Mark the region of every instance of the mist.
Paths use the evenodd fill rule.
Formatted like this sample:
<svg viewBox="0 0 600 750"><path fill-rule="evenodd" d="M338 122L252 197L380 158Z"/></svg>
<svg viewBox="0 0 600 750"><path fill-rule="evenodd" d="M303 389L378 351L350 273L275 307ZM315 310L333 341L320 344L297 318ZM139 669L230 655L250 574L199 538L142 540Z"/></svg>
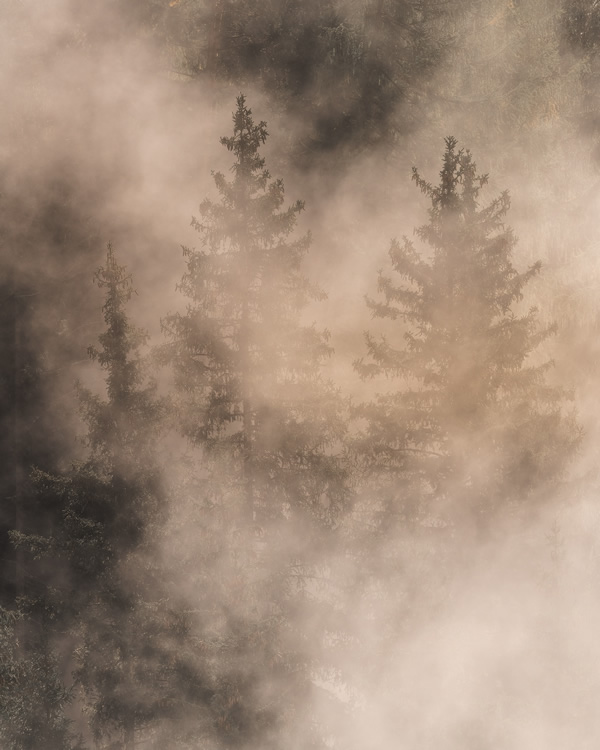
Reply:
<svg viewBox="0 0 600 750"><path fill-rule="evenodd" d="M0 191L3 354L0 381L1 458L0 744L9 749L142 748L522 748L597 747L599 509L597 503L599 262L598 9L593 1L367 1L115 0L88 7L72 0L8 0L0 5Z"/></svg>

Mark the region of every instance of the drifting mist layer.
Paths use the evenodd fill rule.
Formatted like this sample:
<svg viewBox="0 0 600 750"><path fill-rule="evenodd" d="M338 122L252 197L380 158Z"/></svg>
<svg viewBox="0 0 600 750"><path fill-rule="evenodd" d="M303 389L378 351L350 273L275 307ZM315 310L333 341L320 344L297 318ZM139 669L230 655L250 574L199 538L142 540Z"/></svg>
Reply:
<svg viewBox="0 0 600 750"><path fill-rule="evenodd" d="M597 747L600 733L594 705L598 689L596 630L598 625L596 476L588 470L595 458L597 410L596 351L598 260L598 180L589 145L571 122L570 113L581 109L580 60L559 41L560 7L531 1L521 4L521 27L513 26L512 4L497 0L456 15L450 36L455 41L422 85L422 124L394 144L351 150L337 164L329 155L302 170L286 156L289 144L306 136L306 124L293 108L277 110L259 81L242 81L257 120L267 119L270 135L265 151L273 176L284 176L288 200L306 199L300 229L310 228L314 239L305 268L330 296L303 313L308 321L330 328L337 353L327 367L344 394L362 400L384 385L359 381L351 362L364 354L363 329L377 330L362 297L375 291L377 269L387 267L390 238L411 233L426 220L426 206L409 178L413 163L435 182L445 134L451 133L472 150L481 172L491 171L490 194L509 187L513 206L507 220L517 231L516 264L523 268L539 257L545 266L530 299L545 319L557 319L560 333L549 347L558 366L555 378L573 384L587 435L569 487L559 487L547 510L520 526L499 529L492 540L414 538L402 531L391 540L361 539L360 521L350 513L339 525L348 539L360 539L360 552L343 541L329 549L306 546L293 531L270 530L279 547L265 559L262 580L241 581L230 559L235 542L235 517L214 549L199 548L197 528L210 523L202 492L174 462L165 474L172 489L170 528L160 551L171 595L184 604L194 626L221 638L225 619L254 622L270 616L269 605L252 603L243 585L259 590L280 569L282 549L295 549L313 578L294 600L294 625L282 638L312 675L300 698L289 689L290 715L279 717L287 747L307 747L312 737L302 721L318 727L335 747L528 748ZM198 76L194 81L173 72L173 60L153 36L126 25L116 4L105 11L56 0L44 4L4 3L0 89L7 105L0 116L5 273L15 269L35 301L29 344L40 349L55 377L48 398L67 437L77 423L70 394L76 372L91 381L84 352L99 330L100 297L90 295L89 280L109 239L134 276L133 317L160 343L160 318L185 306L175 288L185 270L179 244L194 246L201 241L187 225L202 199L215 196L210 170L229 171L230 158L217 139L228 132L237 85ZM238 669L258 680L257 701L266 703L287 688L251 659L250 648L221 667L225 676ZM229 467L217 464L198 481L221 491Z"/></svg>

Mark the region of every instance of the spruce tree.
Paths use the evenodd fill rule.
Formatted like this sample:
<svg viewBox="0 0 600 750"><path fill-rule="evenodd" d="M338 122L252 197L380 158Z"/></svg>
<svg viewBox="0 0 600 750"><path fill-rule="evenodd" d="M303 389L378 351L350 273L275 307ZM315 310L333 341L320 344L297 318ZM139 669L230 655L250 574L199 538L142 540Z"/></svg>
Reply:
<svg viewBox="0 0 600 750"><path fill-rule="evenodd" d="M105 292L104 317L106 328L99 338L100 348L90 347L89 354L106 371L106 401L83 389L79 393L88 430L87 439L91 456L71 480L76 484L66 513L71 561L91 595L80 613L82 633L77 678L84 690L92 712L92 722L96 735L122 733L123 748L133 747L135 732L153 718L160 703L158 694L147 684L158 680L151 664L150 671L138 647L152 647L146 640L158 625L145 622L144 607L148 605L139 595L140 591L148 592L146 580L138 589L135 580L127 580L127 574L136 575L130 568L131 559L144 545L148 533L164 511L161 479L156 467L153 444L161 407L151 386L145 386L139 351L146 338L145 333L131 325L124 308L133 292L130 278L109 247L105 266L96 273L96 282Z"/></svg>
<svg viewBox="0 0 600 750"><path fill-rule="evenodd" d="M283 211L284 189L282 180L271 181L259 148L267 139L266 123L255 124L242 96L238 97L233 136L220 140L235 157L232 182L217 172L215 182L222 200L218 204L206 199L200 206L200 218L191 222L202 238L202 250L183 249L187 268L179 288L189 301L186 313L168 316L162 323L171 342L164 351L172 361L183 403L182 417L185 434L210 452L233 460L244 495L245 515L250 524L284 516L289 512L332 523L341 498L335 494L337 461L329 457L325 447L334 445L342 432L338 394L321 375L322 362L330 355L329 334L299 323L300 313L309 301L323 296L302 273L301 264L310 242L310 236L288 239L305 204L299 201ZM320 499L326 489L332 490L326 508Z"/></svg>
<svg viewBox="0 0 600 750"><path fill-rule="evenodd" d="M494 517L508 509L539 503L565 468L578 442L579 432L571 415L565 413L567 393L549 380L552 362L544 357L540 346L555 330L541 324L537 309L522 306L525 288L541 270L538 262L522 273L513 266L512 253L517 239L504 222L511 202L506 191L486 205L481 205L479 195L488 178L478 174L470 152L458 148L455 138L446 138L440 185L432 186L414 168L413 179L430 201L429 222L415 231L426 247L419 252L409 239L391 242L390 256L395 278L381 271L378 280L381 301L367 300L373 315L395 321L388 337L367 336L368 359L356 363L363 378L382 375L390 378L391 388L358 410L368 423L360 445L368 466L383 482L384 518L399 517L405 523L454 525L469 521L484 529Z"/></svg>
<svg viewBox="0 0 600 750"><path fill-rule="evenodd" d="M291 634L300 600L306 595L306 582L337 521L344 500L343 471L336 453L344 429L339 395L320 372L331 351L327 333L301 323L300 316L307 303L322 296L302 273L301 265L311 237L292 237L302 201L284 209L283 181L271 179L259 150L268 137L265 122L255 122L243 96L239 96L233 119L233 135L220 141L235 158L230 181L221 172L213 175L221 201L204 200L200 206L200 217L191 222L203 240L200 250L183 249L187 267L179 288L187 299L187 310L164 319L164 328L169 340L162 353L173 366L180 397L180 420L185 435L203 451L204 513L223 520L217 533L221 545L230 548L230 563L221 562L221 604L227 623L223 638L221 697L215 702L223 714L217 721L227 742L274 741L280 715L299 716L302 704L300 697L293 709L283 697L293 680L298 697L310 688L308 655L298 645L300 638Z"/></svg>
<svg viewBox="0 0 600 750"><path fill-rule="evenodd" d="M189 696L204 688L194 676L194 657L186 651L186 617L169 596L157 556L159 536L166 517L166 497L157 455L157 438L166 403L156 396L156 386L148 380L140 350L148 335L131 324L125 308L133 292L131 279L109 246L105 265L96 272L95 281L105 294L104 313L105 329L99 338L99 347L90 347L89 354L105 372L106 396L97 395L82 387L78 388L82 414L87 430L88 457L61 476L37 471L34 476L40 497L59 506L62 519L49 536L13 535L16 543L29 548L36 557L51 561L63 584L50 590L40 606L54 610L54 634L73 646L75 682L95 740L110 740L112 747L130 750L141 736L177 715L182 695Z"/></svg>

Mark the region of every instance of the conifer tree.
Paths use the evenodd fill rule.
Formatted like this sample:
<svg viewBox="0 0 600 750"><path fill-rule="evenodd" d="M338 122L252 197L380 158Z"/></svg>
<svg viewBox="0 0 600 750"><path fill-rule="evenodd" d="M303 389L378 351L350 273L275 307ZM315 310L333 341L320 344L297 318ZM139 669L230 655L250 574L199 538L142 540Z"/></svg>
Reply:
<svg viewBox="0 0 600 750"><path fill-rule="evenodd" d="M140 349L148 335L131 324L125 308L133 292L131 279L109 246L105 265L95 275L97 285L105 291L104 316L106 328L99 338L99 347L90 347L89 354L105 372L106 398L79 387L82 415L87 427L88 458L62 476L36 471L35 480L41 497L60 506L63 522L55 527L51 536L13 535L16 543L29 548L35 556L50 559L68 584L50 593L43 606L54 608L57 634L73 644L75 685L79 689L95 740L110 740L112 747L130 750L143 732L176 715L181 697L180 688L190 694L195 693L193 659L186 651L185 636L187 628L184 615L170 602L156 557L156 542L166 515L166 498L157 457L157 433L166 407L145 375Z"/></svg>
<svg viewBox="0 0 600 750"><path fill-rule="evenodd" d="M565 414L566 392L549 381L551 362L542 356L539 347L555 330L542 325L536 308L524 309L521 303L526 286L540 270L539 262L521 273L513 266L512 253L516 239L504 222L511 201L506 191L486 205L480 205L479 194L488 177L479 175L470 153L457 147L456 139L448 137L438 186L432 186L414 168L413 179L430 201L429 222L415 231L428 248L420 252L409 239L391 242L390 256L396 279L381 271L378 283L382 301L367 300L373 315L393 321L394 332L382 338L367 334L368 359L356 363L363 377L383 375L391 379L392 388L359 410L369 424L361 445L371 470L385 477L387 507L383 517L400 516L404 522L453 524L468 520L481 528L506 508L531 504L561 475L577 444L579 433L571 415Z"/></svg>
<svg viewBox="0 0 600 750"><path fill-rule="evenodd" d="M335 449L344 431L338 392L322 377L321 366L331 351L326 333L300 323L300 315L309 300L322 296L302 273L301 264L310 242L309 236L291 237L303 202L284 208L284 188L281 180L272 181L259 150L267 137L266 123L255 123L243 96L239 96L233 119L233 135L220 141L235 158L230 181L221 172L214 175L221 202L202 201L199 218L191 222L203 239L200 250L183 249L187 267L179 288L188 300L186 312L167 316L163 325L169 340L162 353L173 366L180 397L180 418L184 432L203 452L205 477L206 512L225 520L219 531L220 544L231 549L231 565L221 564L221 606L226 612L228 634L222 661L224 669L220 725L228 741L250 742L275 736L278 714L299 712L300 699L294 708L281 702L293 673L299 695L310 688L307 656L282 643L283 634L293 628L292 612L303 592L311 561L316 559L337 519L344 499L343 474ZM310 545L315 555L306 556Z"/></svg>
<svg viewBox="0 0 600 750"><path fill-rule="evenodd" d="M249 523L280 517L288 512L310 515L331 523L340 499L336 494L336 463L324 449L337 441L342 430L337 394L320 374L322 362L331 354L327 333L299 323L299 314L309 301L323 296L302 273L301 261L309 246L310 236L288 239L304 206L301 200L283 211L284 189L282 180L271 181L259 148L267 139L266 123L255 124L242 96L238 97L233 136L220 140L235 157L232 182L218 172L214 177L222 202L202 201L199 218L191 223L202 236L201 250L184 249L187 268L179 288L189 301L186 313L167 316L163 326L171 342L165 351L172 359L183 400L183 427L186 435L214 454L224 454L235 461L245 499L245 514ZM332 489L326 509L320 501L323 490Z"/></svg>
<svg viewBox="0 0 600 750"><path fill-rule="evenodd" d="M96 282L105 292L104 317L106 329L99 339L100 348L90 347L89 354L106 372L107 401L81 389L81 402L87 424L90 459L74 476L76 487L66 513L72 562L83 578L82 582L91 595L82 611L83 641L79 651L78 680L86 693L93 712L94 727L98 735L113 728L123 735L123 748L133 747L136 728L145 725L157 709L158 697L147 684L153 677L135 645L143 643L157 623L144 623L143 609L147 602L140 601L134 581L123 581L123 569L127 571L129 558L143 547L148 533L164 511L161 483L154 459L155 432L161 407L151 387L144 387L139 349L146 339L145 333L131 325L124 309L133 292L130 278L109 247L105 266L96 273Z"/></svg>

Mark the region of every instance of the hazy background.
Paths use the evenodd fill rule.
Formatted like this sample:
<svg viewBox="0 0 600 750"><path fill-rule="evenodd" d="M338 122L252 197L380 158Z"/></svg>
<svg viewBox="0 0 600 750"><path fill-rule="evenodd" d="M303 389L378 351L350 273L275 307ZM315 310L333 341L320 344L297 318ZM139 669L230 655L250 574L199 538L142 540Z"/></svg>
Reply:
<svg viewBox="0 0 600 750"><path fill-rule="evenodd" d="M64 467L82 450L75 435L82 430L72 389L75 378L100 383L85 353L101 329L101 292L90 282L109 241L132 274L137 291L130 308L135 322L149 330L152 344L161 343L160 318L184 305L175 287L184 270L180 246L200 243L189 223L202 199L216 196L210 170L228 171L232 158L218 139L230 133L235 97L242 91L257 120L267 120L269 138L263 150L272 176L284 178L287 201L306 200L298 230L313 233L305 270L329 295L305 311L306 320L330 330L335 351L327 370L344 395L360 400L373 394L379 384L360 381L351 363L365 354L363 331L379 331L363 300L375 292L378 269L387 267L390 238L408 235L427 220L427 202L410 180L412 165L435 184L447 134L472 151L479 170L491 174L483 201L508 188L513 202L507 220L518 236L514 262L520 270L540 258L543 272L531 285L526 303L538 306L543 320L558 322L558 333L545 347L557 365L551 378L571 389L584 437L570 474L526 526L501 528L485 543L451 538L439 546L401 534L384 542L357 540L369 559L342 548L315 552L315 566L324 572L336 594L312 584L304 594L308 614L314 602L329 598L336 615L297 617L296 646L305 654L325 635L331 646L331 666L313 670L311 690L296 701L334 747L379 748L596 748L600 739L598 716L599 530L597 459L600 208L599 141L594 120L598 81L593 21L600 13L595 3L546 0L408 3L403 15L427 19L424 38L403 37L400 26L370 27L366 33L377 64L359 85L352 83L351 49L340 69L335 66L369 8L364 2L123 2L1 0L0 7L0 154L1 269L3 289L19 289L25 310L20 333L26 355L46 376L30 406L31 450ZM161 552L171 576L169 584L193 610L206 594L205 578L188 576L198 542L189 488L172 493L171 531ZM211 52L209 31L223 14L240 25L225 52ZM310 747L303 722L295 714L278 747ZM351 515L343 524L345 540L367 537ZM369 96L374 77L392 81L376 103ZM300 33L320 24L329 31L317 34L320 46ZM590 20L573 31L570 13L580 10ZM217 555L210 564L215 577L228 562ZM172 470L172 485L187 482L183 469ZM415 57L430 44L433 51L424 63ZM388 13L400 12L401 4L388 1ZM234 59L235 44L250 48ZM5 398L3 420L11 409Z"/></svg>

